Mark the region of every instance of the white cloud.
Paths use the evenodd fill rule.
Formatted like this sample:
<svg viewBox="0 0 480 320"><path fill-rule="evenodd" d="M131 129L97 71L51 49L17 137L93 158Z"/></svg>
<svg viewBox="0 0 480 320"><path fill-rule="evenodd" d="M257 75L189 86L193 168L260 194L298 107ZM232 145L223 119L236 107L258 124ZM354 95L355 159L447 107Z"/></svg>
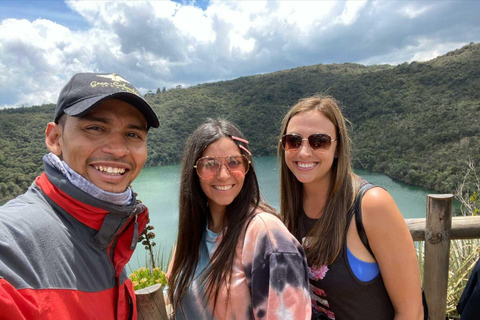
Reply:
<svg viewBox="0 0 480 320"><path fill-rule="evenodd" d="M10 100L0 101L0 105L23 104L40 104L55 101L57 94L64 82L62 75L66 72L73 73L90 68L91 61L80 61L84 48L77 46L74 33L62 26L47 20L39 20L33 21L8 19L2 21L0 25L0 58L2 77L0 77L0 92L11 94ZM76 63L71 64L72 60Z"/></svg>
<svg viewBox="0 0 480 320"><path fill-rule="evenodd" d="M416 45L410 45L404 48L400 54L397 52L392 52L388 54L374 57L360 61L361 64L371 65L372 64L388 64L397 65L406 62L414 62L412 61L422 62L430 60L466 45L465 43L459 42L453 42L439 43L434 40L423 38L425 39L419 39Z"/></svg>
<svg viewBox="0 0 480 320"><path fill-rule="evenodd" d="M178 10L174 16L172 16L172 20L180 32L184 34L188 37L193 37L196 41L201 42L212 43L215 39L215 33L212 27L212 22L201 9L191 6L186 6L178 9Z"/></svg>
<svg viewBox="0 0 480 320"><path fill-rule="evenodd" d="M419 46L411 50L413 56L407 62L420 61L427 61L433 59L438 56L462 47L465 43L457 42L451 42L439 43L431 39L426 38L424 39L419 39Z"/></svg>
<svg viewBox="0 0 480 320"><path fill-rule="evenodd" d="M421 3L415 3L413 4L409 4L399 9L399 13L411 19L414 19L422 15L427 12L430 8L432 6L428 5L425 5Z"/></svg>
<svg viewBox="0 0 480 320"><path fill-rule="evenodd" d="M8 19L0 21L0 106L54 102L60 89L74 73L84 71L115 72L125 77L143 91L164 87L170 88L180 84L185 86L319 63L357 62L367 64L389 63L396 64L416 60L424 61L470 42L480 42L480 23L475 15L480 9L478 2L351 1L212 1L205 10L194 6L194 2L183 4L171 1L68 1L67 5L86 21L87 27L77 31L45 19L29 20Z"/></svg>
<svg viewBox="0 0 480 320"><path fill-rule="evenodd" d="M280 1L280 7L278 11L278 18L285 19L290 26L297 29L302 33L310 33L318 28L322 28L332 23L332 16L331 14L337 4L335 1Z"/></svg>
<svg viewBox="0 0 480 320"><path fill-rule="evenodd" d="M345 7L343 11L338 20L342 23L347 26L352 24L359 18L360 12L366 5L368 1L366 0L349 0L351 1L346 1Z"/></svg>

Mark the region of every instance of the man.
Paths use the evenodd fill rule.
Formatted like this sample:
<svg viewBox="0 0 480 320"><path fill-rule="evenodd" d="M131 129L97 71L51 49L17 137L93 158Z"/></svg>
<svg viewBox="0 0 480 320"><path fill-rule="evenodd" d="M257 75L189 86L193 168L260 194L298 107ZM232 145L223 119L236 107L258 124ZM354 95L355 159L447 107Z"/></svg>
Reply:
<svg viewBox="0 0 480 320"><path fill-rule="evenodd" d="M129 185L137 177L145 162L147 154L147 133L150 127L158 127L159 123L154 111L129 82L116 74L81 73L73 76L60 93L56 107L54 122L47 124L45 141L50 153L43 157L45 172L38 177L26 193L0 207L0 319L136 319L136 302L132 283L127 277L125 267L135 248L139 235L148 221L148 209L137 201Z"/></svg>

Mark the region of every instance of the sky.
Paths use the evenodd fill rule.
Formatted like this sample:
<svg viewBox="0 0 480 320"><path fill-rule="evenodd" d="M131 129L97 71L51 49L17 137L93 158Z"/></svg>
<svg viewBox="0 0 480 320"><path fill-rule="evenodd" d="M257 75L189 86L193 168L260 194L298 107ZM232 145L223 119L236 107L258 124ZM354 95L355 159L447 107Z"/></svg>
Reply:
<svg viewBox="0 0 480 320"><path fill-rule="evenodd" d="M0 0L0 108L38 105L55 102L61 89L76 72L99 72L116 73L127 79L143 93L160 88L187 87L202 83L234 79L243 76L266 73L308 65L352 62L366 65L383 64L397 65L405 62L429 60L472 42L480 42L480 0L453 1L359 1L295 1L291 0L249 1L70 1L53 0L49 1Z"/></svg>

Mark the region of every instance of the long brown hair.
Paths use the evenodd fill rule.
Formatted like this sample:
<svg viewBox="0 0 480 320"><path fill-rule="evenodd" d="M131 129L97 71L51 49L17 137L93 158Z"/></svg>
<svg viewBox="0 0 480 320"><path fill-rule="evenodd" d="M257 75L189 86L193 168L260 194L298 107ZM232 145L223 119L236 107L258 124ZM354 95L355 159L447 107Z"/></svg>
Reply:
<svg viewBox="0 0 480 320"><path fill-rule="evenodd" d="M207 119L207 121L198 127L188 139L183 156L180 189L178 234L173 266L171 269L168 281L169 290L168 294L175 312L180 307L181 302L193 280L199 257L199 248L209 215L208 199L200 187L199 178L194 168L195 163L210 144L224 137L238 137L245 140L243 135L232 122L220 119L219 120ZM234 258L235 248L246 223L252 216L258 207L266 212L274 212L274 209L264 202L261 196L253 162L245 177L244 184L239 194L227 208L224 217L224 226L229 226L222 231L223 238L215 251L202 275L202 280L206 285L206 291L204 299L214 296L214 310L221 284L225 284L230 280ZM237 145L241 144L240 152L250 158L250 154L243 149L249 149L248 145L238 140L233 140Z"/></svg>
<svg viewBox="0 0 480 320"><path fill-rule="evenodd" d="M308 262L313 265L330 265L338 255L341 249L345 233L347 212L353 203L354 195L359 181L353 172L351 164L350 141L346 124L346 120L343 116L338 103L333 97L316 95L311 97L299 100L290 110L283 119L280 138L286 133L288 124L293 117L298 114L311 111L317 111L326 116L335 126L338 134L337 153L331 168L332 174L325 207L321 216L308 234L309 240L305 250ZM298 239L303 230L300 218L303 208L302 202L303 198L303 187L285 163L285 154L280 141L277 148L280 164L280 197L281 216L289 231Z"/></svg>

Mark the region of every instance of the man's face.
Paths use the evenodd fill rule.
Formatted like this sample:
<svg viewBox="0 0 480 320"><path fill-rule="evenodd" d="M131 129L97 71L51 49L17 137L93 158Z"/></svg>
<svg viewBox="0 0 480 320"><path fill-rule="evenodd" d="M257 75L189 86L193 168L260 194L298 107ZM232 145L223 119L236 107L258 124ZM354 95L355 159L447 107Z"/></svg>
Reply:
<svg viewBox="0 0 480 320"><path fill-rule="evenodd" d="M114 99L108 99L83 117L75 117L64 115L66 119L59 124L49 123L46 132L46 141L48 149L61 158L75 171L98 187L106 191L117 193L123 192L139 174L146 160L147 154L147 123L143 115L138 109L123 101Z"/></svg>

